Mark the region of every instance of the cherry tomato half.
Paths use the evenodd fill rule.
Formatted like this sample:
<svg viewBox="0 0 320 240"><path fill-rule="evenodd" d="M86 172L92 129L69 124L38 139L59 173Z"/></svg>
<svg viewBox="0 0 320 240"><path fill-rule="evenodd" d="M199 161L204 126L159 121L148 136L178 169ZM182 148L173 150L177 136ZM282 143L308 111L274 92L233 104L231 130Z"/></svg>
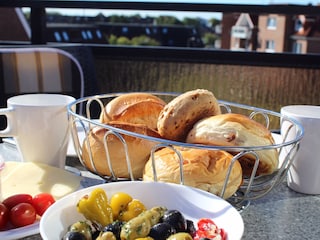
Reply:
<svg viewBox="0 0 320 240"><path fill-rule="evenodd" d="M27 203L32 204L32 196L28 194L17 194L10 196L5 199L2 203L10 210L13 207L19 204L20 203Z"/></svg>
<svg viewBox="0 0 320 240"><path fill-rule="evenodd" d="M20 227L32 224L35 222L36 218L36 211L34 207L31 204L27 203L20 203L12 208L11 207L10 214L10 222L16 227Z"/></svg>
<svg viewBox="0 0 320 240"><path fill-rule="evenodd" d="M198 229L194 238L196 240L202 239L203 238L207 238L209 239L214 238L218 235L221 235L222 239L226 239L226 234L224 230L223 229L219 229L214 222L210 219L205 218L199 220L197 226L198 224Z"/></svg>
<svg viewBox="0 0 320 240"><path fill-rule="evenodd" d="M36 195L35 195L32 200L32 204L36 210L37 214L40 216L44 215L43 214L55 201L54 197L51 194L47 193L41 193Z"/></svg>
<svg viewBox="0 0 320 240"><path fill-rule="evenodd" d="M9 220L9 211L7 207L2 203L0 203L0 229L3 229L7 224Z"/></svg>

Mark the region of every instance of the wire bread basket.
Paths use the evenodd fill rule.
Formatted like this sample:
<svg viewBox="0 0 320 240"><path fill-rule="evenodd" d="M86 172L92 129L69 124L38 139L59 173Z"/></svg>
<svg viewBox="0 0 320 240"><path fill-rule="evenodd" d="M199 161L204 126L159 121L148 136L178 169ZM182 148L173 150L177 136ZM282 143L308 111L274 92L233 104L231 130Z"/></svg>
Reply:
<svg viewBox="0 0 320 240"><path fill-rule="evenodd" d="M179 158L180 164L180 184L184 184L183 167L183 159L176 147L190 148L194 148L210 150L223 150L229 152L236 152L229 166L223 188L220 197L223 197L234 162L246 154L256 156L251 175L244 177L243 181L237 192L227 199L234 207L241 211L247 207L251 201L262 197L269 193L279 184L283 181L291 164L294 159L299 148L299 143L303 136L304 131L301 125L293 119L282 115L276 112L260 108L224 101L218 101L224 113L241 113L265 125L272 133L275 139L275 144L262 146L248 146L244 147L240 146L233 147L227 146L217 146L193 144L168 140L144 135L111 126L100 122L98 117L105 106L110 101L124 93L112 93L103 95L91 96L82 98L75 101L68 106L68 113L71 125L71 133L76 152L81 164L94 174L98 175L107 182L113 181L130 180L134 181L142 179L135 179L132 173L132 164L124 136L129 136L150 141L158 142L150 152L150 157L154 166L154 154L158 149L167 147L173 149ZM109 154L106 154L105 161L106 166L110 167L111 175L102 175L95 167L92 155L90 158L93 169L88 169L82 157L83 149L83 139L87 137L90 130L96 126L106 129L104 140L110 135L117 137L122 143L125 149L126 161L130 177L126 179L117 176L112 170L111 160ZM259 164L259 157L257 153L261 150L276 149L279 155L279 165L277 170L270 175L256 176L256 172ZM180 94L178 93L148 92L168 102ZM272 129L273 125L277 126L284 124L289 125L287 132L294 130L295 136L293 140L287 140L288 133L280 133L279 128ZM154 167L154 181L157 181L157 173ZM104 144L106 153L108 153L108 144Z"/></svg>

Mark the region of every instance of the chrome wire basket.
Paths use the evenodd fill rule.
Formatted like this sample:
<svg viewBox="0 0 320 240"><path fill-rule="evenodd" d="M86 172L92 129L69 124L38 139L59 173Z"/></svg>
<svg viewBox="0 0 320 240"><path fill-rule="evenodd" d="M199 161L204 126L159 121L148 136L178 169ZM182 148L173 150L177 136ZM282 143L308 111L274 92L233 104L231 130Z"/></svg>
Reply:
<svg viewBox="0 0 320 240"><path fill-rule="evenodd" d="M177 146L185 148L197 148L211 150L223 150L229 152L238 152L234 156L227 173L223 189L219 197L223 197L232 167L234 161L247 154L255 155L255 161L251 175L244 177L242 184L236 193L231 197L227 199L234 207L241 211L247 207L251 201L262 197L269 193L279 184L283 181L292 162L298 150L300 141L303 137L304 131L301 125L293 119L291 119L276 112L260 108L224 101L219 101L222 111L228 113L241 113L265 125L272 133L276 144L261 146L232 147L191 144L152 137L128 131L105 124L101 123L98 117L108 102L125 93L112 93L109 94L85 97L75 101L68 106L68 112L71 125L71 132L76 152L82 165L94 174L98 175L107 182L113 181L130 180L134 181L142 179L135 179L132 173L131 168L130 156L127 150L125 151L127 167L130 177L127 179L119 178L112 170L112 166L110 156L106 153L105 164L110 167L111 174L107 176L99 173L96 169L92 156L90 156L92 169L87 168L82 158L84 138L88 136L90 129L96 126L106 129L106 136L111 134L117 137L122 143L125 149L127 149L126 142L123 136L129 136L156 142L158 143L150 152L151 159L154 161L153 157L155 150L166 147L174 149L177 153L180 159L180 183L184 185L184 178L182 168L182 161L181 156L176 148ZM257 168L259 164L259 157L257 153L261 150L276 149L279 155L279 165L277 170L270 175L256 176ZM287 123L287 130L295 128L295 138L292 140L287 140L287 133L280 133L279 127L272 129L272 125L279 126ZM178 93L148 92L163 99L166 103L180 94ZM157 181L157 174L154 170L154 181ZM108 152L108 145L104 143L105 151Z"/></svg>

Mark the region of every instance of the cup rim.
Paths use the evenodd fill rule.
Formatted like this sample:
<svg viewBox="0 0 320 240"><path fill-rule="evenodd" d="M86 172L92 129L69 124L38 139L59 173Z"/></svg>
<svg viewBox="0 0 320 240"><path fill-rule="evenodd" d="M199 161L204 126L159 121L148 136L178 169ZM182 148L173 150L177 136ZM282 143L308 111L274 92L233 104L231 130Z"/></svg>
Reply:
<svg viewBox="0 0 320 240"><path fill-rule="evenodd" d="M281 114L295 117L304 118L316 119L320 119L320 106L314 105L289 105L281 108Z"/></svg>
<svg viewBox="0 0 320 240"><path fill-rule="evenodd" d="M33 94L24 94L18 95L11 97L7 100L8 104L16 106L20 106L33 107L33 106L40 107L59 106L63 105L67 105L73 101L75 101L75 98L69 95L62 94L46 93L37 93Z"/></svg>

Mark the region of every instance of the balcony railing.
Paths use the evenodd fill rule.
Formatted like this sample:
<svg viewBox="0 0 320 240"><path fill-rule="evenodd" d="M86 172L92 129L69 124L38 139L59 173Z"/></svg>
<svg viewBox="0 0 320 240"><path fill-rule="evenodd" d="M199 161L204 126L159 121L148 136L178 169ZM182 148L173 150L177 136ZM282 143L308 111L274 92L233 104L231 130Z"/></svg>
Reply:
<svg viewBox="0 0 320 240"><path fill-rule="evenodd" d="M228 13L270 13L293 15L303 14L316 16L320 16L320 7L308 5L255 5L233 4L212 4L207 1L202 3L198 1L193 1L197 3L186 2L186 3L171 1L165 2L161 1L155 2L147 1L130 1L92 0L1 0L0 7L29 7L31 10L31 29L32 31L31 44L46 44L45 29L46 31L46 8L64 8L95 9L140 10L153 10L166 12L171 11L197 12ZM286 66L291 66L313 68L319 68L320 54L306 54L302 55L290 53L269 53L242 51L217 50L199 49L175 48L167 48L159 47L155 48L145 47L122 47L103 45L91 45L94 53L98 55L101 54L115 58L135 58L146 60L164 60L188 62L207 63L236 64L243 65Z"/></svg>
<svg viewBox="0 0 320 240"><path fill-rule="evenodd" d="M233 4L217 4L203 3L196 1L198 3L184 3L172 1L165 2L141 1L121 1L99 0L21 0L2 0L0 3L0 7L30 7L31 11L32 43L44 43L45 13L45 8L68 8L91 9L107 9L140 10L174 11L197 12L213 12L228 13L232 12L247 13L253 13L257 14L262 13L273 13L294 15L295 14L320 15L320 7L307 5L268 5L255 5Z"/></svg>
<svg viewBox="0 0 320 240"><path fill-rule="evenodd" d="M307 104L320 105L320 54L271 53L241 50L234 51L213 49L176 47L124 46L101 44L85 44L93 55L93 64L88 67L95 72L88 77L97 79L98 87L94 89L99 93L139 91L152 91L181 92L195 88L204 88L213 90L219 99L231 101L278 111L282 105L295 104ZM46 16L46 8L111 9L140 10L175 11L193 12L248 13L271 13L293 15L303 14L316 16L320 16L320 7L291 5L239 5L196 3L177 3L170 1L170 3L156 2L129 1L87 0L70 1L60 0L0 0L0 7L31 7L32 40L30 45L45 44ZM56 44L52 46L67 48L73 48L74 44ZM77 50L87 61L87 55Z"/></svg>

